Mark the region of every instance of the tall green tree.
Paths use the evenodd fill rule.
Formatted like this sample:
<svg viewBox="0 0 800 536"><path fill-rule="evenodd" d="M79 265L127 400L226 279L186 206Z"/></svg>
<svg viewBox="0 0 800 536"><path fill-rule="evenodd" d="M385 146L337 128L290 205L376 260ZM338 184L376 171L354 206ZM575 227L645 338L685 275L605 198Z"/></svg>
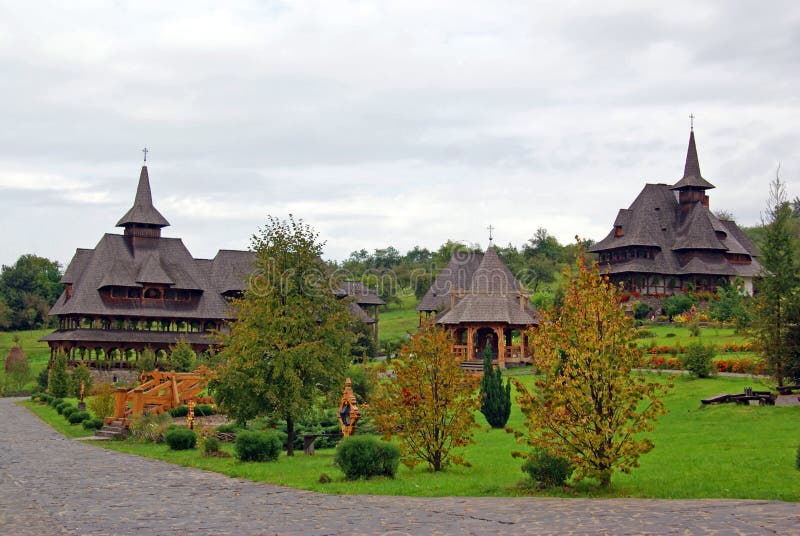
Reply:
<svg viewBox="0 0 800 536"><path fill-rule="evenodd" d="M50 306L56 301L63 288L60 282L61 274L61 268L58 262L31 254L21 255L14 265L10 266L3 265L0 271L0 297L11 311L11 317L10 328L15 329L32 329L45 322Z"/></svg>
<svg viewBox="0 0 800 536"><path fill-rule="evenodd" d="M193 349L184 336L181 336L178 340L175 345L171 347L167 365L170 370L177 372L189 372L195 370L197 362L197 356Z"/></svg>
<svg viewBox="0 0 800 536"><path fill-rule="evenodd" d="M761 354L778 385L783 385L793 368L793 363L797 358L793 348L797 346L792 327L798 322L798 291L800 287L797 270L798 266L792 233L792 207L787 198L784 184L777 173L775 180L771 182L764 224L765 228L760 260L763 268L760 281L757 282L756 293L753 303L752 333L758 345Z"/></svg>
<svg viewBox="0 0 800 536"><path fill-rule="evenodd" d="M243 297L231 304L238 321L231 324L229 333L222 333L223 348L218 355L218 379L214 384L217 400L239 421L245 421L258 415L269 415L286 419L288 442L287 454L293 455L294 427L296 420L322 397L341 388L350 359L349 348L352 338L350 327L351 319L344 303L336 298L334 292L339 287L321 257L323 245L313 229L290 215L288 221L269 217L267 224L252 237L251 246L256 255L255 272Z"/></svg>
<svg viewBox="0 0 800 536"><path fill-rule="evenodd" d="M652 429L652 421L665 411L661 399L665 389L664 384L649 382L642 374L631 372L640 362L640 352L637 348L633 321L619 306L619 289L600 273L596 263L589 263L580 248L573 270L564 272L566 284L562 307L556 312L544 313L545 319L531 336L537 349L537 361L544 374L533 392L515 380L519 395L517 399L526 418L526 443L555 457L574 461L576 478L595 477L603 488L609 486L614 469L627 473L638 466L638 457L653 448L653 442L641 434Z"/></svg>
<svg viewBox="0 0 800 536"><path fill-rule="evenodd" d="M60 351L55 357L51 366L48 379L48 392L55 397L60 398L66 397L69 393L69 378L67 370L67 355Z"/></svg>
<svg viewBox="0 0 800 536"><path fill-rule="evenodd" d="M484 351L483 372L480 389L481 397L481 411L492 428L504 428L510 416L511 404L511 385L509 379L503 386L502 373L499 367L494 367L492 361L492 350L488 341Z"/></svg>

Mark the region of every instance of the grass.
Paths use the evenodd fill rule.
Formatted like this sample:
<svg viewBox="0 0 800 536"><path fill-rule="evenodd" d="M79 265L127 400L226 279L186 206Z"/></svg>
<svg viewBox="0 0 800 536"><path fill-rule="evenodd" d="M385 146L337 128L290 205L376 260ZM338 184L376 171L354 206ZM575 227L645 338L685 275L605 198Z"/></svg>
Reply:
<svg viewBox="0 0 800 536"><path fill-rule="evenodd" d="M49 405L28 400L21 403L41 419L63 435L70 438L78 438L92 436L95 432L91 430L85 430L81 424L70 425L68 421L53 408ZM64 400L69 402L76 407L79 400L75 398L65 398Z"/></svg>
<svg viewBox="0 0 800 536"><path fill-rule="evenodd" d="M410 293L402 293L399 295L401 302L399 305L394 305L386 310L380 312L379 321L379 342L381 350L385 349L387 343L391 343L393 347L403 342L407 334L413 333L417 330L419 319L416 309L417 301L414 295Z"/></svg>
<svg viewBox="0 0 800 536"><path fill-rule="evenodd" d="M639 346L644 347L650 346L653 342L658 346L675 346L679 344L685 346L697 340L707 344L712 342L720 346L724 344L741 344L750 340L747 336L737 333L735 329L731 328L701 327L699 337L691 337L688 327L678 324L672 324L670 325L647 325L643 328L650 332L655 336L639 339Z"/></svg>
<svg viewBox="0 0 800 536"><path fill-rule="evenodd" d="M665 400L669 413L658 421L651 435L656 448L641 458L641 467L628 475L615 473L610 490L600 491L589 480L570 487L540 494L561 496L672 498L744 498L766 500L800 501L800 473L794 467L800 436L796 425L800 412L799 407L767 407L724 405L705 407L700 404L701 398L724 392L741 392L745 386L761 387L753 379L728 377L700 380L674 378L675 386ZM423 465L411 470L402 465L395 479L381 478L348 482L333 464L333 450L318 450L313 458L300 454L292 458L283 455L275 463L242 463L233 458L204 458L199 451L170 451L165 445L143 444L129 440L102 443L106 448L249 479L334 494L378 494L420 496L511 496L529 494L520 467L522 462L510 456L511 451L523 449L508 432L489 429L482 415L476 414L481 427L475 434L476 443L462 452L473 467L454 467L443 473L431 473ZM63 429L72 430L54 410L27 403L47 421L56 423ZM524 418L516 406L512 410L510 426L521 430ZM334 480L320 485L319 478L324 472ZM519 376L524 383L533 383L534 376ZM663 382L665 377L653 373L652 378ZM232 453L232 446L226 445L223 449Z"/></svg>
<svg viewBox="0 0 800 536"><path fill-rule="evenodd" d="M47 343L39 342L38 339L52 332L52 328L39 330L0 332L0 386L5 381L5 360L14 343L12 338L17 335L20 340L20 345L27 356L29 361L31 372L31 377L24 389L30 391L35 385L37 375L48 366L50 355L50 351Z"/></svg>

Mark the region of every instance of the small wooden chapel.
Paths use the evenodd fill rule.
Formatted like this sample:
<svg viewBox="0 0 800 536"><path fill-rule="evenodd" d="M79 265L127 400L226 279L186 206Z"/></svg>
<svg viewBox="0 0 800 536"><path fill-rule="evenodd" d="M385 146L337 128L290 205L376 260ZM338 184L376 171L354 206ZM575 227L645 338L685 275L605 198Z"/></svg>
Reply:
<svg viewBox="0 0 800 536"><path fill-rule="evenodd" d="M528 329L539 325L540 315L530 302L529 295L499 256L490 238L490 244L485 253L455 251L449 263L438 275L417 307L421 319L430 319L450 332L453 343L452 351L465 368L477 368L482 362L486 345L491 348L493 362L502 368L512 365L532 363L533 351L526 333Z"/></svg>

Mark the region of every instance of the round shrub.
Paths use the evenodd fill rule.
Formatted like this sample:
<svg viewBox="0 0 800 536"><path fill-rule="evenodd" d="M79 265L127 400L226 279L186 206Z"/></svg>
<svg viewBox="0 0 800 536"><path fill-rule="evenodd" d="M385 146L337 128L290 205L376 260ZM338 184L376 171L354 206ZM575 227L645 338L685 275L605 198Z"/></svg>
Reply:
<svg viewBox="0 0 800 536"><path fill-rule="evenodd" d="M699 342L694 342L687 347L686 354L683 356L682 363L685 370L689 371L692 376L700 378L707 378L716 373L716 369L713 363L713 359L715 354L715 349L713 345L705 345Z"/></svg>
<svg viewBox="0 0 800 536"><path fill-rule="evenodd" d="M63 415L63 411L67 408L74 408L74 406L68 402L62 402L56 406L55 407L55 408L58 413L59 414Z"/></svg>
<svg viewBox="0 0 800 536"><path fill-rule="evenodd" d="M184 417L188 415L188 406L184 405L175 407L169 410L170 415L175 418L180 417Z"/></svg>
<svg viewBox="0 0 800 536"><path fill-rule="evenodd" d="M209 456L214 456L218 454L220 450L220 443L219 439L213 436L211 436L204 439L202 448L204 455Z"/></svg>
<svg viewBox="0 0 800 536"><path fill-rule="evenodd" d="M270 432L243 431L237 434L235 446L236 457L241 461L276 461L282 447L281 442L276 433Z"/></svg>
<svg viewBox="0 0 800 536"><path fill-rule="evenodd" d="M78 424L83 422L86 420L91 418L89 412L85 411L75 411L70 414L67 421L71 424Z"/></svg>
<svg viewBox="0 0 800 536"><path fill-rule="evenodd" d="M366 435L345 437L338 445L334 459L336 463L344 473L347 479L369 478L373 476L383 476L394 477L399 464L400 456L400 449L395 445L387 442L379 441L377 437Z"/></svg>
<svg viewBox="0 0 800 536"><path fill-rule="evenodd" d="M229 423L221 425L216 428L216 432L237 434L236 433L245 430L234 423Z"/></svg>
<svg viewBox="0 0 800 536"><path fill-rule="evenodd" d="M65 419L69 419L70 415L78 411L76 407L72 406L67 406L62 409L61 414Z"/></svg>
<svg viewBox="0 0 800 536"><path fill-rule="evenodd" d="M534 450L528 457L522 468L538 486L545 487L551 487L563 485L573 472L573 468L570 462L567 460L553 456L541 450Z"/></svg>
<svg viewBox="0 0 800 536"><path fill-rule="evenodd" d="M207 416L214 415L215 411L213 406L209 404L197 404L194 409L195 416ZM188 413L188 408L187 411Z"/></svg>
<svg viewBox="0 0 800 536"><path fill-rule="evenodd" d="M197 437L195 432L186 428L173 428L168 430L165 436L165 441L171 450L186 450L195 448Z"/></svg>
<svg viewBox="0 0 800 536"><path fill-rule="evenodd" d="M104 423L103 419L97 418L89 418L91 419L84 420L82 424L83 428L87 430L98 430L102 428Z"/></svg>
<svg viewBox="0 0 800 536"><path fill-rule="evenodd" d="M49 402L50 405L55 408L55 407L64 402L62 398L58 398L54 397L51 396L51 398Z"/></svg>

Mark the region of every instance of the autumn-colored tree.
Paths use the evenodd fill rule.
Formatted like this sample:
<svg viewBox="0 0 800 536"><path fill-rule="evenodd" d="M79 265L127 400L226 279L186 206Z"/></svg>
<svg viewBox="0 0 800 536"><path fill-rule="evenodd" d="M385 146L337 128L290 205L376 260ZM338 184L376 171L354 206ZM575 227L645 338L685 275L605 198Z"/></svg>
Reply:
<svg viewBox="0 0 800 536"><path fill-rule="evenodd" d="M651 430L654 419L665 411L661 398L667 387L662 384L650 382L640 373L632 373L632 368L638 366L640 355L636 342L632 321L619 306L619 289L600 273L596 263L587 263L582 249L572 270L565 271L566 288L562 307L558 312L547 315L537 330L529 333L536 346L537 361L544 377L536 383L536 389L531 393L518 381L514 381L519 393L517 400L526 419L527 433L524 437L525 442L556 457L573 461L575 466L574 478L595 477L602 487L608 487L614 469L627 473L638 465L638 457L653 448L653 442L639 433Z"/></svg>
<svg viewBox="0 0 800 536"><path fill-rule="evenodd" d="M452 342L446 332L432 323L425 323L400 351L399 358L392 361L395 378L379 380L371 405L377 427L385 440L395 436L399 439L403 463L410 468L424 461L435 471L444 470L450 463L466 465L465 459L453 453L453 449L473 443L472 434L476 424L473 413L480 406L476 391L479 382L478 377L464 373L451 351Z"/></svg>
<svg viewBox="0 0 800 536"><path fill-rule="evenodd" d="M218 369L218 378L212 385L218 402L230 411L231 416L241 422L259 415L275 416L286 420L288 439L287 455L293 455L294 422L324 395L339 389L350 361L349 347L352 340L351 319L344 302L335 298L335 290L339 288L321 257L323 243L319 242L317 233L301 221L290 216L288 221L269 217L268 222L251 240L251 247L255 254L255 270L243 298L231 302L236 322L230 323L230 332L219 333L224 347L215 358Z"/></svg>

